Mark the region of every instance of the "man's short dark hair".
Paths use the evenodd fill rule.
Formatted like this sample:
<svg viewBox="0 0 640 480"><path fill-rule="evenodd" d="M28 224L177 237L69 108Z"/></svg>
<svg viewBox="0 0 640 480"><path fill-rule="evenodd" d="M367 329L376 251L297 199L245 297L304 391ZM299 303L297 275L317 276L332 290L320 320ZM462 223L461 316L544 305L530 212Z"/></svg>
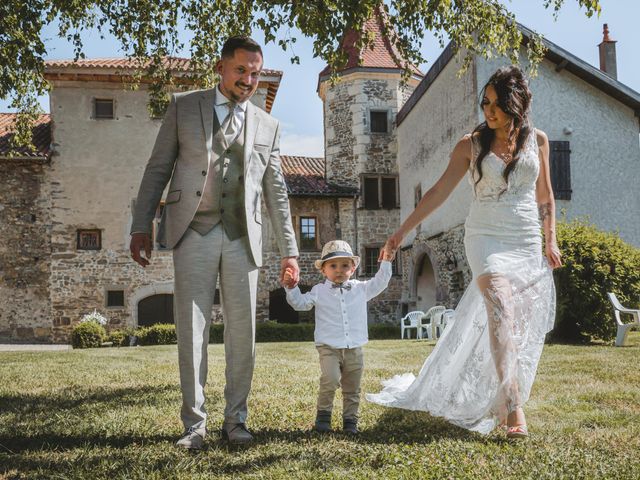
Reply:
<svg viewBox="0 0 640 480"><path fill-rule="evenodd" d="M241 49L247 50L251 52L256 52L263 56L262 50L259 44L251 38L247 36L243 36L239 35L230 37L226 40L222 48L221 54L221 58L230 58L234 56L236 50Z"/></svg>

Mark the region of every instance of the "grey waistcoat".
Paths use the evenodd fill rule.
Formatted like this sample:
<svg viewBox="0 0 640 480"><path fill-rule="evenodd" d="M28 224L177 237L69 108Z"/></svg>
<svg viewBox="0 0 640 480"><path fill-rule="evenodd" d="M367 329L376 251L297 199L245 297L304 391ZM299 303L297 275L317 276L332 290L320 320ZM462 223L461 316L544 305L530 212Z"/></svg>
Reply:
<svg viewBox="0 0 640 480"><path fill-rule="evenodd" d="M246 219L244 203L244 123L235 141L231 146L226 147L226 142L216 115L214 113L214 120L212 146L213 150L208 173L201 201L189 227L204 235L221 221L229 239L233 240L247 235Z"/></svg>

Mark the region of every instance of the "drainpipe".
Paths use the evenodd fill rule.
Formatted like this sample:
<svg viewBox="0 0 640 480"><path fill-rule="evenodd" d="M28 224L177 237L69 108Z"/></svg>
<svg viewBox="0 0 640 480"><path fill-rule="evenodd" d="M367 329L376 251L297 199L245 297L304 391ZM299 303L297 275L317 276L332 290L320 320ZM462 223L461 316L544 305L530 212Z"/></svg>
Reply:
<svg viewBox="0 0 640 480"><path fill-rule="evenodd" d="M354 227L354 244L355 242L354 248L355 254L360 256L361 253L359 249L358 240L358 227L357 204L357 200L358 196L354 194L353 199L353 205Z"/></svg>

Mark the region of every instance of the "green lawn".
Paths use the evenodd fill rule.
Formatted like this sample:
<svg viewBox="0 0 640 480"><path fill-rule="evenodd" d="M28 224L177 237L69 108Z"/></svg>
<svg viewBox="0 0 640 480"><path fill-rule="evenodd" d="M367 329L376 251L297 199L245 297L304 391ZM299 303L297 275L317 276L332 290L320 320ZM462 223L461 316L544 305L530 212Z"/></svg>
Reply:
<svg viewBox="0 0 640 480"><path fill-rule="evenodd" d="M629 347L547 345L544 352L527 410L531 438L522 442L508 442L498 432L486 438L455 427L426 414L387 409L363 402L361 410L361 435L355 439L336 434L321 436L309 431L314 418L318 368L315 348L309 343L270 343L257 345L257 365L250 404L249 425L258 440L248 448L230 448L219 440L215 430L210 434L205 452L191 453L172 446L181 430L178 414L180 397L175 346L85 350L65 352L0 354L0 478L114 479L123 478L390 478L394 479L447 478L623 479L640 477L640 333L633 334ZM372 341L366 348L366 370L363 391L378 391L380 379L409 370L417 372L433 344L412 340ZM211 344L208 401L212 429L217 429L222 418L223 346ZM337 407L334 426L338 428L339 412Z"/></svg>

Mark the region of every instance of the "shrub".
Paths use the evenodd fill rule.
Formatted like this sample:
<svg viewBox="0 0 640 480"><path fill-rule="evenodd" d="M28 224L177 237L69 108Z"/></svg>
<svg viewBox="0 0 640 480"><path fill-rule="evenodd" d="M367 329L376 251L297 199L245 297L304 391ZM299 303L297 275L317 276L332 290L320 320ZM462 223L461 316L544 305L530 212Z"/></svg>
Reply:
<svg viewBox="0 0 640 480"><path fill-rule="evenodd" d="M100 347L106 336L106 331L102 325L94 321L82 321L74 326L71 335L71 340L73 348L95 348Z"/></svg>
<svg viewBox="0 0 640 480"><path fill-rule="evenodd" d="M313 341L314 335L315 324L310 323L284 324L269 321L267 322L261 322L256 325L256 342L276 342L299 341Z"/></svg>
<svg viewBox="0 0 640 480"><path fill-rule="evenodd" d="M256 342L260 343L265 342L312 341L315 325L307 323L289 324L282 324L271 321L261 322L256 324ZM212 324L210 332L210 343L223 343L224 324Z"/></svg>
<svg viewBox="0 0 640 480"><path fill-rule="evenodd" d="M114 330L108 333L107 341L113 342L113 346L125 347L130 345L129 340L130 336L135 335L135 329L131 328L126 328L122 330Z"/></svg>
<svg viewBox="0 0 640 480"><path fill-rule="evenodd" d="M134 334L138 337L138 345L160 345L175 344L177 340L175 325L173 324L156 324L149 327L142 327L137 329Z"/></svg>
<svg viewBox="0 0 640 480"><path fill-rule="evenodd" d="M554 271L557 294L557 310L556 325L550 336L552 339L575 342L586 342L592 339L611 340L616 335L616 325L607 292L614 292L623 304L634 304L640 294L640 250L624 242L617 234L600 231L585 220L580 219L569 222L558 222L557 229L558 245L562 255L564 266Z"/></svg>
<svg viewBox="0 0 640 480"><path fill-rule="evenodd" d="M285 324L269 321L257 323L256 328L256 342L260 343L265 342L314 341L314 334L315 324L311 323ZM400 338L400 330L398 325L388 324L375 324L369 326L369 339L395 339ZM210 343L223 343L223 336L224 328L223 324L212 324L210 332Z"/></svg>
<svg viewBox="0 0 640 480"><path fill-rule="evenodd" d="M369 340L394 339L400 339L400 324L383 323L378 324L374 324L369 326Z"/></svg>

